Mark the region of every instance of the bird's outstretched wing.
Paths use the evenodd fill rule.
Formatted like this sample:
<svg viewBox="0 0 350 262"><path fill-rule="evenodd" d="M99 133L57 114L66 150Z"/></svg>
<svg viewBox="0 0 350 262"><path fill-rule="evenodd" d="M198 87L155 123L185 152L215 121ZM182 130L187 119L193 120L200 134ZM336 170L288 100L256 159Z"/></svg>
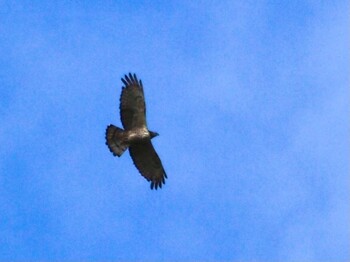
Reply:
<svg viewBox="0 0 350 262"><path fill-rule="evenodd" d="M120 114L122 123L125 130L128 130L139 127L147 127L146 120L146 112L144 94L143 90L142 81L137 79L136 75L129 73L129 76L125 75L125 77L121 79L125 86L122 87L122 91L120 99Z"/></svg>
<svg viewBox="0 0 350 262"><path fill-rule="evenodd" d="M143 176L149 181L151 182L151 189L155 188L156 189L162 187L162 184L165 184L165 179L167 176L163 167L161 161L152 144L150 140L148 140L141 143L134 144L129 147L130 155L135 165L141 174Z"/></svg>

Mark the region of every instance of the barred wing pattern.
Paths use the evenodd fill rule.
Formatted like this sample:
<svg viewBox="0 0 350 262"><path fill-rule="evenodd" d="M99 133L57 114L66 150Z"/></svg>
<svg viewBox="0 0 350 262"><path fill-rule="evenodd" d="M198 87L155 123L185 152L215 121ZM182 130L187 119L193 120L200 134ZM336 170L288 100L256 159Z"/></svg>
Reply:
<svg viewBox="0 0 350 262"><path fill-rule="evenodd" d="M146 112L144 94L143 90L142 81L137 79L136 75L129 73L129 76L125 75L125 79L121 79L125 86L122 87L122 93L120 99L120 111L121 121L125 130L131 130L132 128L143 127L147 127L146 120Z"/></svg>
<svg viewBox="0 0 350 262"><path fill-rule="evenodd" d="M143 176L149 181L151 182L151 189L155 188L156 189L162 187L162 184L165 184L165 179L167 176L163 167L161 161L152 144L150 140L148 140L141 143L134 144L131 146L129 148L130 155L135 165L141 174Z"/></svg>

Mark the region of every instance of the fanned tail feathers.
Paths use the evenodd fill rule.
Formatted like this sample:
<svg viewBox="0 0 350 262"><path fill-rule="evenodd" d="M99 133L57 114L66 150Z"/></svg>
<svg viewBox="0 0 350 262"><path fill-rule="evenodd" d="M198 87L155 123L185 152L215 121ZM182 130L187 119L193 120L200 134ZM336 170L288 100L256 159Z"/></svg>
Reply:
<svg viewBox="0 0 350 262"><path fill-rule="evenodd" d="M114 156L116 156L120 157L128 147L128 144L124 142L124 130L113 125L109 125L106 130L106 144L111 152L112 152Z"/></svg>

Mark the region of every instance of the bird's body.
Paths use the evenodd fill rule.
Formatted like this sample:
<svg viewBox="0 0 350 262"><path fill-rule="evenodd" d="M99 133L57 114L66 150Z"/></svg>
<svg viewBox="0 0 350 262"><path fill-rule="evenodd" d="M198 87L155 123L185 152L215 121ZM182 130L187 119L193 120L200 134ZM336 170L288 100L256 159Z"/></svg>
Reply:
<svg viewBox="0 0 350 262"><path fill-rule="evenodd" d="M137 143L144 140L151 139L150 133L147 129L147 128L142 127L144 128L137 128L130 130L125 131L126 138L126 142L130 143L128 144Z"/></svg>
<svg viewBox="0 0 350 262"><path fill-rule="evenodd" d="M106 143L109 149L114 155L119 157L123 154L125 150L129 148L129 152L135 165L139 171L147 180L151 182L151 187L156 189L164 184L167 177L161 162L151 142L152 138L159 134L148 130L146 122L146 112L143 88L141 80L139 82L135 74L133 75L129 74L129 76L125 75L125 79L121 79L125 85L122 89L122 93L120 99L120 115L124 130L113 125L109 125L106 130Z"/></svg>

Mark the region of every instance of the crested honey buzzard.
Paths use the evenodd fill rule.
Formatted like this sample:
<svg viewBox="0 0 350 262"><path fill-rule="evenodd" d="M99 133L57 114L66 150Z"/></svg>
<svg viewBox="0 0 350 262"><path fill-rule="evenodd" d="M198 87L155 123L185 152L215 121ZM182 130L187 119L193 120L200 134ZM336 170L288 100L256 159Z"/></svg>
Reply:
<svg viewBox="0 0 350 262"><path fill-rule="evenodd" d="M150 140L159 134L148 130L146 119L146 111L144 94L142 81L137 79L136 75L129 73L129 77L127 74L121 79L125 86L122 87L122 91L120 99L120 114L121 120L124 130L113 125L109 125L106 130L106 144L114 156L120 157L127 148L135 165L139 171L147 180L151 182L151 189L157 189L162 187L165 182L166 174L160 159Z"/></svg>

